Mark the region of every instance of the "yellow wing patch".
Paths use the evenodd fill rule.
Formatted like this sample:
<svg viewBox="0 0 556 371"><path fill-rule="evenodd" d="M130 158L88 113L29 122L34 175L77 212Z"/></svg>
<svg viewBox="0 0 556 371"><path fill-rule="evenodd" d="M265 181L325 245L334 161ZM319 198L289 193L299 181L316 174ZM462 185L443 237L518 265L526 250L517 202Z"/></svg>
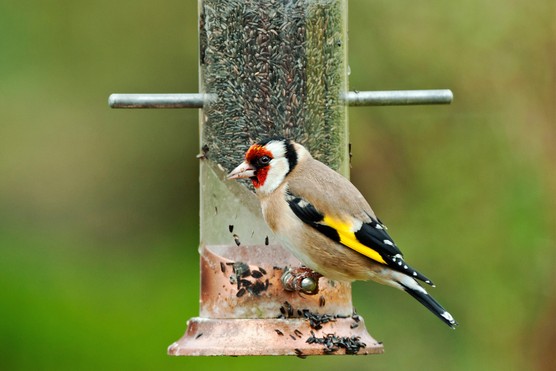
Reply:
<svg viewBox="0 0 556 371"><path fill-rule="evenodd" d="M365 245L358 241L353 230L353 224L344 222L343 221L326 216L324 218L321 223L333 228L337 231L340 238L340 243L356 251L361 254L370 258L378 262L383 264L387 264L380 254L371 248Z"/></svg>

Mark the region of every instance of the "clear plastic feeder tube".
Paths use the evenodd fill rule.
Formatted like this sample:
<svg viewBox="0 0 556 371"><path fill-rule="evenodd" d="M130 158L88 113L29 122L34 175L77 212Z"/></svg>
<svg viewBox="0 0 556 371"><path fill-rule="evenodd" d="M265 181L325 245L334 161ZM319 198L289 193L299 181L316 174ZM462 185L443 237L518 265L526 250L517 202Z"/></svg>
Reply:
<svg viewBox="0 0 556 371"><path fill-rule="evenodd" d="M342 0L201 0L199 4L200 20L200 92L210 94L213 99L201 110L200 125L201 145L205 158L201 163L201 245L242 244L263 244L273 236L262 219L252 187L247 181L243 183L225 181L225 174L240 163L247 148L254 142L273 136L284 136L299 142L307 147L315 157L345 175L349 176L347 108L341 97L347 90L347 65L346 61L347 29L347 0Z"/></svg>
<svg viewBox="0 0 556 371"><path fill-rule="evenodd" d="M252 143L273 136L284 136L304 144L314 156L346 176L349 168L347 110L342 98L347 90L346 45L346 0L199 0L200 48L200 91L207 97L200 115L201 183L201 281L200 316L189 319L186 334L167 349L170 355L283 355L366 354L381 353L384 347L368 334L362 318L353 314L350 284L332 281L323 277L318 281L319 291L315 296L284 290L281 279L286 266L300 266L300 262L280 246L263 220L257 198L249 181L226 181L226 174L243 161L244 153ZM326 347L320 341L331 334L343 344L349 339L350 348ZM325 321L317 326L314 319Z"/></svg>

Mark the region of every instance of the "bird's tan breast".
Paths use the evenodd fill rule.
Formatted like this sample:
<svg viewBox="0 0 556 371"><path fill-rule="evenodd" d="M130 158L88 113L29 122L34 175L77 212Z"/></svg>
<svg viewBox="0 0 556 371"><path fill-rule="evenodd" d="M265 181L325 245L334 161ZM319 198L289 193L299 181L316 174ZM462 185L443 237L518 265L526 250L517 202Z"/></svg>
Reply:
<svg viewBox="0 0 556 371"><path fill-rule="evenodd" d="M266 222L273 232L278 233L286 228L285 221L287 215L291 213L291 211L285 199L285 185L281 185L276 191L269 195L259 196L263 216Z"/></svg>

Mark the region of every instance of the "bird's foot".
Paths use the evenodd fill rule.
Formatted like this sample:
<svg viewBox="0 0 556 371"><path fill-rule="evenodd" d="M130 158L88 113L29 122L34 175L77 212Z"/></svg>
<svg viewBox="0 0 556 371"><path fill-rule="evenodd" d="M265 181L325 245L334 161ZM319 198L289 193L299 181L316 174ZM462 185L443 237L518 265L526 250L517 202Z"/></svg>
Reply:
<svg viewBox="0 0 556 371"><path fill-rule="evenodd" d="M291 267L286 268L281 278L281 280L285 290L290 291L299 291L309 295L314 295L318 293L319 289L319 284L318 286L319 278L323 276L319 273L314 271L309 268L302 266L303 267L289 268Z"/></svg>

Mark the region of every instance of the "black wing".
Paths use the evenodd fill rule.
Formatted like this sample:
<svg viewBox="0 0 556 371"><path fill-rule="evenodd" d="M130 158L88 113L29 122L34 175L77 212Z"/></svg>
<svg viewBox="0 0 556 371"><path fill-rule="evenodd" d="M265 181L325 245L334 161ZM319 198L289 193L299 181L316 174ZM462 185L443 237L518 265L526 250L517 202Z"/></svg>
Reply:
<svg viewBox="0 0 556 371"><path fill-rule="evenodd" d="M334 241L354 250L380 263L388 266L393 269L418 279L428 284L433 285L429 279L408 265L403 259L403 255L386 231L386 227L377 220L369 216L370 222L362 223L360 227L343 222L328 218L324 214L320 212L309 202L288 192L286 198L289 206L296 216L301 220Z"/></svg>

